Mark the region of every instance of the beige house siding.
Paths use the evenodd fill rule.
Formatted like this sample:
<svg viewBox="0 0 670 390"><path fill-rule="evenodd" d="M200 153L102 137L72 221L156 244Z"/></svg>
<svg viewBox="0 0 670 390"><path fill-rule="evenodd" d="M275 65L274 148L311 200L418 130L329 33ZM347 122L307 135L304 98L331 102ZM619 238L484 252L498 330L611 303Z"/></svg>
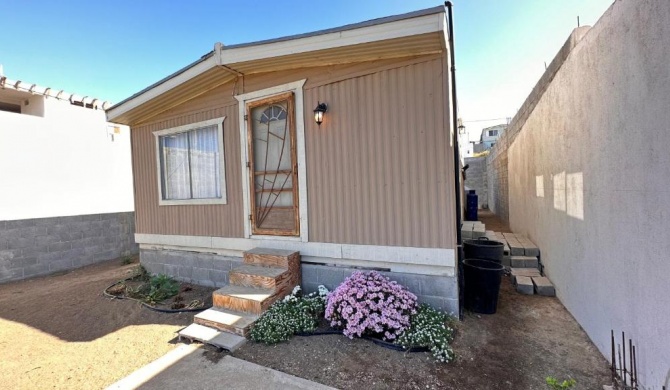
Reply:
<svg viewBox="0 0 670 390"><path fill-rule="evenodd" d="M234 95L307 78L304 90L305 131L309 221L309 241L352 244L449 248L455 248L455 229L453 179L453 156L449 137L448 88L444 88L446 61L441 55L302 69L248 76L236 83L222 85L139 126L133 126L132 135L138 233L232 237L243 237L244 225L238 111ZM209 119L224 116L224 140L228 205L159 206L153 131ZM313 122L312 111L318 100L328 103L329 110L320 128Z"/></svg>

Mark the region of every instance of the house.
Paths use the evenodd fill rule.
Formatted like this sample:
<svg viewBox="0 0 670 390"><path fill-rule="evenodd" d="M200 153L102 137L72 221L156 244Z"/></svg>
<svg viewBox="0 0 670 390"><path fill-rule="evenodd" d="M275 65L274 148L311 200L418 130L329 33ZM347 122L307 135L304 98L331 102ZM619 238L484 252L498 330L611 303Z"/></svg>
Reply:
<svg viewBox="0 0 670 390"><path fill-rule="evenodd" d="M482 129L480 140L479 144L474 144L474 153L480 153L484 151L488 150L492 148L503 133L507 127L507 124L501 124L493 126Z"/></svg>
<svg viewBox="0 0 670 390"><path fill-rule="evenodd" d="M239 45L216 45L213 50L191 64L108 109L107 120L129 125L131 133L136 219L136 240L140 245L141 263L151 272L168 274L182 280L213 286L226 285L230 268L240 264L242 252L256 248L285 249L301 253L302 287L313 292L320 283L332 289L355 270L379 270L408 287L423 301L453 312L458 312L458 289L456 280L457 238L457 198L454 173L454 133L450 49L445 7L438 7L305 34Z"/></svg>
<svg viewBox="0 0 670 390"><path fill-rule="evenodd" d="M137 251L133 239L134 227L132 173L130 161L130 136L128 127L107 122L104 110L110 104L99 100L8 78L0 73L0 178L3 189L0 193L0 283L77 267Z"/></svg>

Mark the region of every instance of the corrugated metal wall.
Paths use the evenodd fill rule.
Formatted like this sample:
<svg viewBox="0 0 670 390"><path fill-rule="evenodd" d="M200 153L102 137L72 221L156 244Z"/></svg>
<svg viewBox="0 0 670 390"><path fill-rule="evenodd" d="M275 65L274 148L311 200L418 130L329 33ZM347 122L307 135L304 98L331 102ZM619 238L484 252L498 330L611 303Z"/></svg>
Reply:
<svg viewBox="0 0 670 390"><path fill-rule="evenodd" d="M442 83L442 60L436 59L428 62L392 69L305 90L305 102L326 101L330 107L325 120L320 129L306 116L307 130L306 138L309 205L310 239L321 242L424 247L453 247L453 185L452 164L446 120Z"/></svg>
<svg viewBox="0 0 670 390"><path fill-rule="evenodd" d="M162 121L132 129L131 133L136 213L136 233L142 233L182 235L206 235L226 237L243 237L243 207L240 160L240 147L237 105L229 105L218 108L211 108L187 115L181 115ZM208 205L158 206L158 193L155 140L151 132L215 118L226 116L223 127L224 135L224 152L226 164L225 168L228 205Z"/></svg>
<svg viewBox="0 0 670 390"><path fill-rule="evenodd" d="M455 230L453 180L453 156L450 144L447 90L443 88L445 63L440 55L427 57L305 69L246 77L243 88L247 92L305 78L305 125L309 215L309 240L313 242L455 248ZM132 135L136 196L137 232L142 233L243 237L240 145L236 102L233 97L243 86L230 83L169 111L145 125L133 127ZM224 134L228 204L205 206L158 206L158 195L153 131L226 115ZM329 104L325 122L319 127L313 122L312 111L318 100Z"/></svg>

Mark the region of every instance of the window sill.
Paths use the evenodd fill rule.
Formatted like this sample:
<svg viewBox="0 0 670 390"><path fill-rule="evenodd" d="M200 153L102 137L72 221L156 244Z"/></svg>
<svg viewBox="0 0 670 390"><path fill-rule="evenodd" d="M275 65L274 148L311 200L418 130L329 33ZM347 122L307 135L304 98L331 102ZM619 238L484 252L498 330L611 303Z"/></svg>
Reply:
<svg viewBox="0 0 670 390"><path fill-rule="evenodd" d="M217 205L222 204L224 205L228 203L224 197L220 199L198 199L176 200L159 200L159 206L169 206L190 205Z"/></svg>

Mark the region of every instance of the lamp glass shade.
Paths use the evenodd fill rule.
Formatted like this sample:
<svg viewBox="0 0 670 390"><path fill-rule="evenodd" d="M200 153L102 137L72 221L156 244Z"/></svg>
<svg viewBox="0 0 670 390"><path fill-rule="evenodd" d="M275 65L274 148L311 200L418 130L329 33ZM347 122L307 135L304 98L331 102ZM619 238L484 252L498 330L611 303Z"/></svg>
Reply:
<svg viewBox="0 0 670 390"><path fill-rule="evenodd" d="M327 110L327 106L325 103L321 103L319 102L317 106L314 110L314 117L315 121L319 126L323 121L324 114Z"/></svg>

